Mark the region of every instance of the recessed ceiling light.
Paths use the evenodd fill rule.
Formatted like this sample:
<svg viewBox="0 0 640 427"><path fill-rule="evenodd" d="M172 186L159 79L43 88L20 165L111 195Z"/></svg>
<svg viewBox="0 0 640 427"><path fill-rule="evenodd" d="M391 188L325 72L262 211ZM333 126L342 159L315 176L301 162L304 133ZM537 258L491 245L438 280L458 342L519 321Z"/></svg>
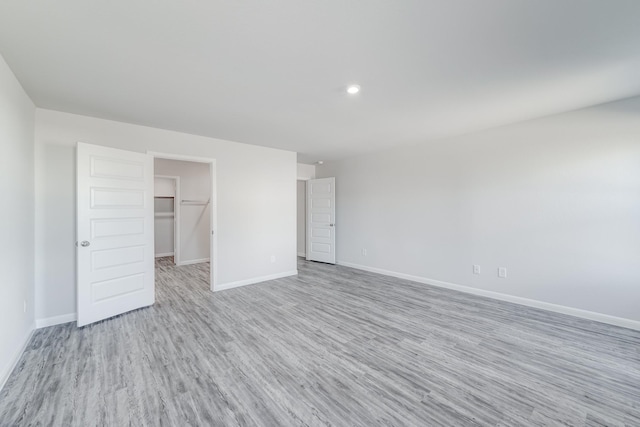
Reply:
<svg viewBox="0 0 640 427"><path fill-rule="evenodd" d="M321 160L317 161L318 166L319 165L322 165L324 162Z"/></svg>
<svg viewBox="0 0 640 427"><path fill-rule="evenodd" d="M354 85L356 84L352 85L349 85L347 88L347 93L351 94L352 95L356 94L360 91L361 87L358 85Z"/></svg>

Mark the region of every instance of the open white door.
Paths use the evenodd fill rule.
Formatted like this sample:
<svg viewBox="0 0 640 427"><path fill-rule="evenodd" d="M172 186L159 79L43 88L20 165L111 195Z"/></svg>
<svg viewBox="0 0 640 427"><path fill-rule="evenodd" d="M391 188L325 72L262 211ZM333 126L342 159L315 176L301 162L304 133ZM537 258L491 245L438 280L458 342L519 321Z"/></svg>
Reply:
<svg viewBox="0 0 640 427"><path fill-rule="evenodd" d="M153 230L154 218L153 195L153 158L149 155L82 143L77 143L77 262L78 267L77 296L78 327L155 303L154 302L154 243Z"/></svg>
<svg viewBox="0 0 640 427"><path fill-rule="evenodd" d="M335 264L336 260L335 251L335 178L312 179L307 181L307 228L306 251L306 259L312 261L317 261Z"/></svg>

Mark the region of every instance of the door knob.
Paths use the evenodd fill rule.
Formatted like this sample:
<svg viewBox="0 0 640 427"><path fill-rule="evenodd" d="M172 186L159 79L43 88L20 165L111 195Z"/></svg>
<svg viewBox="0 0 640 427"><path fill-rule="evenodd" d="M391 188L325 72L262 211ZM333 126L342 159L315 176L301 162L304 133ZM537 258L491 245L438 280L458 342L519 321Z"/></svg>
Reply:
<svg viewBox="0 0 640 427"><path fill-rule="evenodd" d="M329 226L332 227L335 225L332 223L330 223Z"/></svg>
<svg viewBox="0 0 640 427"><path fill-rule="evenodd" d="M90 246L90 242L85 240L86 241L83 241L79 244L83 247L87 247Z"/></svg>

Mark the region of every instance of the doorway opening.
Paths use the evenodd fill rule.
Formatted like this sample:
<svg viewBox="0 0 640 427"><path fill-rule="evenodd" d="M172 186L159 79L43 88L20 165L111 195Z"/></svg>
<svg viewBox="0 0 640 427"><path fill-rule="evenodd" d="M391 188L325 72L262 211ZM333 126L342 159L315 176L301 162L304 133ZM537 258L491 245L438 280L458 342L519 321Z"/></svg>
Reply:
<svg viewBox="0 0 640 427"><path fill-rule="evenodd" d="M150 152L154 159L154 245L156 273L161 269L187 269L197 271L199 277L207 277L208 286L211 291L215 291L217 268L216 204L216 164L214 159Z"/></svg>
<svg viewBox="0 0 640 427"><path fill-rule="evenodd" d="M306 231L307 227L306 208L307 201L306 198L306 180L298 179L297 184L297 256L304 258L306 257Z"/></svg>

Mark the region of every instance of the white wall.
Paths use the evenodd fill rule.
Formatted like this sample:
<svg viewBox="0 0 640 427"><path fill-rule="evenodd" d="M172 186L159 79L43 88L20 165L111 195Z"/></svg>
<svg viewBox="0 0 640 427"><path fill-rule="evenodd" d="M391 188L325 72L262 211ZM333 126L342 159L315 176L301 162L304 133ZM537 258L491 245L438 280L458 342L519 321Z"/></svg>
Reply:
<svg viewBox="0 0 640 427"><path fill-rule="evenodd" d="M3 202L0 211L0 269L2 277L0 282L0 388L2 387L34 326L34 274L33 270L34 256L34 127L35 107L18 82L2 57L0 57L0 186ZM23 307L26 301L26 313Z"/></svg>
<svg viewBox="0 0 640 427"><path fill-rule="evenodd" d="M171 178L154 177L154 197L176 197L176 179ZM154 161L158 159L154 159Z"/></svg>
<svg viewBox="0 0 640 427"><path fill-rule="evenodd" d="M361 156L317 167L318 177L336 176L337 212L337 251L340 262L435 280L640 322L640 101L639 97L622 101L432 143ZM497 278L497 267L507 267L507 279ZM472 264L481 264L481 275L472 275Z"/></svg>
<svg viewBox="0 0 640 427"><path fill-rule="evenodd" d="M155 177L154 183L154 252L156 257L163 256L175 256L174 252L175 246L174 247L176 212L176 179Z"/></svg>
<svg viewBox="0 0 640 427"><path fill-rule="evenodd" d="M180 263L187 263L199 260L208 259L210 255L210 205L181 204L179 207L180 211ZM211 179L209 169L209 164L165 159L154 159L154 174L159 175L180 176L180 199L193 200L208 200L211 196Z"/></svg>
<svg viewBox="0 0 640 427"><path fill-rule="evenodd" d="M298 163L297 166L297 178L300 180L306 180L315 178L316 171L316 167L315 165L311 165Z"/></svg>
<svg viewBox="0 0 640 427"><path fill-rule="evenodd" d="M155 257L176 256L174 252L175 248L174 244L175 240L175 225L174 221L175 217L173 214L170 216L159 216L157 209L154 219L154 251ZM163 212L164 215L167 212Z"/></svg>
<svg viewBox="0 0 640 427"><path fill-rule="evenodd" d="M209 138L42 109L36 109L36 272L37 318L48 318L75 312L75 145L77 141L142 152L151 151L212 158L217 160L217 187L218 287L224 287L261 278L296 273L296 153ZM276 256L276 262L271 262L271 255Z"/></svg>

